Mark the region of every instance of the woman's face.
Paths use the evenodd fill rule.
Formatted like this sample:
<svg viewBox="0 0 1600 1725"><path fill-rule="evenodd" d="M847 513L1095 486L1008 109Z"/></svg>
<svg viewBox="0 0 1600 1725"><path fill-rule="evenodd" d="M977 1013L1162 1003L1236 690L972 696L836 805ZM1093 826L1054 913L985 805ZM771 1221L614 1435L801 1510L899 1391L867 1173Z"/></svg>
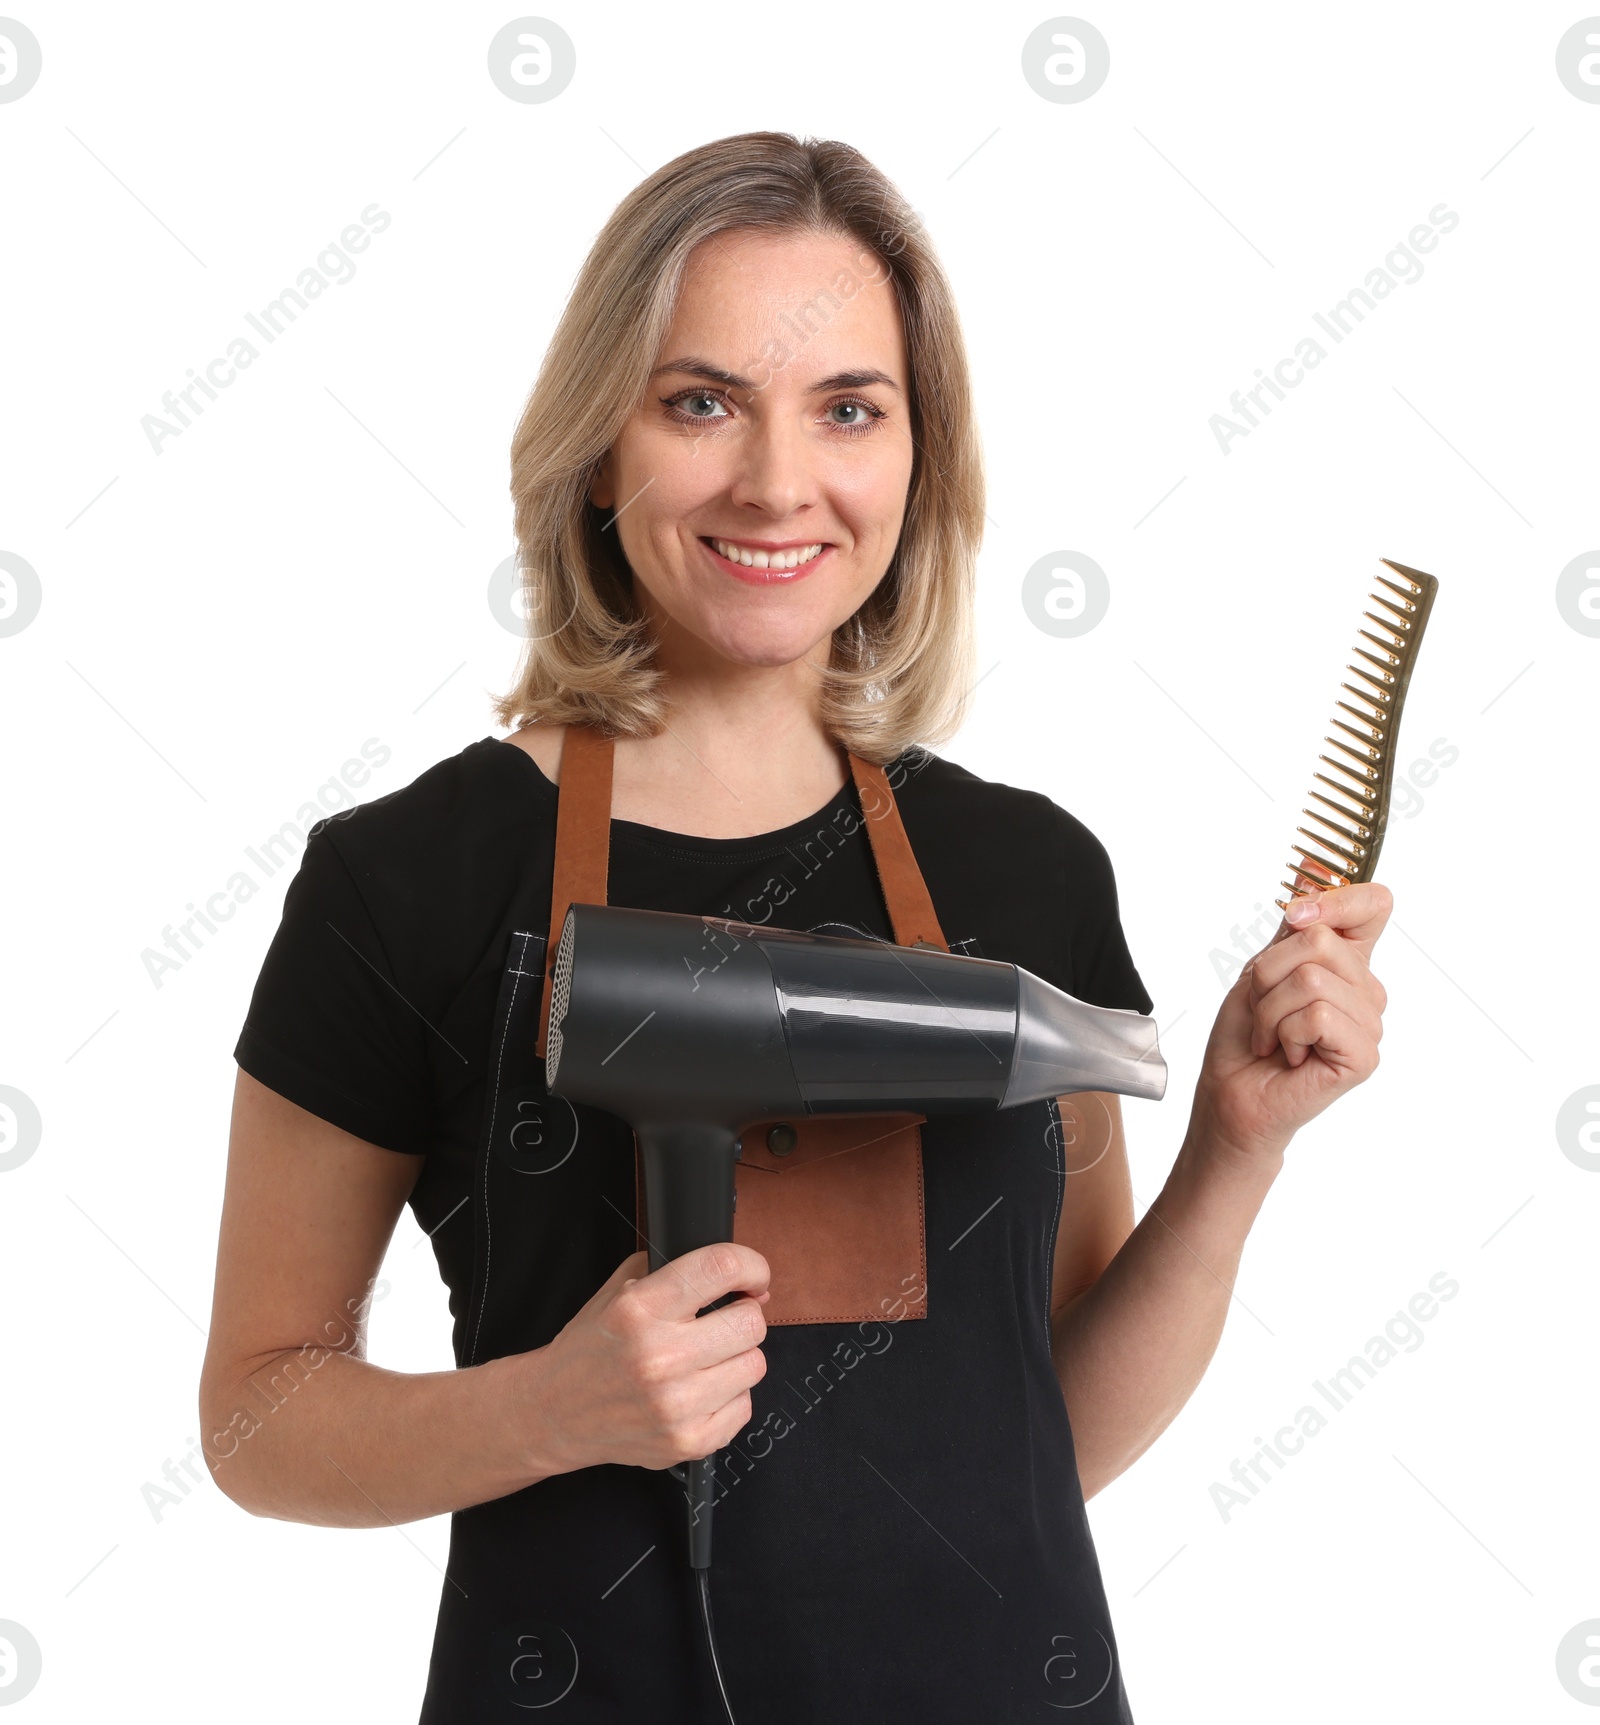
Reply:
<svg viewBox="0 0 1600 1725"><path fill-rule="evenodd" d="M905 350L895 294L883 263L852 238L740 229L708 239L690 257L673 322L645 397L606 457L590 497L608 513L634 575L637 599L656 626L666 669L714 669L717 661L779 667L808 655L861 606L887 570L900 534L913 460Z"/></svg>

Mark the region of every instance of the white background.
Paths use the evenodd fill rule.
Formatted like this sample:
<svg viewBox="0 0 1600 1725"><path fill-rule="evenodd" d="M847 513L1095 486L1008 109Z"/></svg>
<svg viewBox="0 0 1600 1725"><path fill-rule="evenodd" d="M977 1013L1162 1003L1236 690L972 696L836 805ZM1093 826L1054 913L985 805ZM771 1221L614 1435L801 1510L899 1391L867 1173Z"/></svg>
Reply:
<svg viewBox="0 0 1600 1725"><path fill-rule="evenodd" d="M1381 872L1398 903L1376 965L1392 996L1380 1072L1299 1136L1247 1249L1233 1314L1205 1383L1151 1452L1090 1506L1131 1699L1139 1722L1582 1719L1555 1673L1560 1638L1600 1611L1594 1432L1599 1173L1561 1154L1557 1108L1597 1081L1594 695L1600 648L1557 610L1557 573L1598 544L1595 188L1600 107L1568 94L1554 68L1574 7L1092 5L1111 75L1081 104L1043 101L1021 76L1021 46L1047 8L554 6L578 53L572 85L548 105L508 101L485 71L506 7L15 5L44 48L38 86L0 111L6 403L1 547L39 572L40 615L0 645L6 832L0 1076L41 1110L40 1150L0 1180L0 1296L5 1316L0 1612L38 1638L45 1674L18 1719L81 1720L140 1707L174 1719L410 1719L423 1686L448 1523L345 1533L249 1519L206 1483L155 1519L141 1490L193 1444L237 1032L291 872L287 867L158 989L140 958L373 737L393 752L361 796L391 791L493 728L486 699L510 679L516 645L485 602L489 574L510 552L507 441L574 272L609 210L646 172L708 138L761 127L850 140L878 162L924 216L955 283L974 364L992 486L981 576L982 685L972 721L940 750L983 776L1046 791L1106 841L1174 1075L1166 1101L1127 1107L1141 1212L1175 1153L1231 938L1272 896L1366 589L1385 554L1442 579L1399 751L1407 766L1443 738L1459 755L1393 824ZM358 264L159 456L140 425L374 201L394 218ZM1270 417L1223 454L1207 425L1442 202L1460 224ZM1461 1291L1304 1451L1225 1521L1210 1490L1441 1270ZM371 1352L402 1370L449 1365L446 1296L408 1214L389 1255ZM1024 571L1062 548L1094 558L1111 584L1106 620L1076 640L1043 634L1021 608Z"/></svg>

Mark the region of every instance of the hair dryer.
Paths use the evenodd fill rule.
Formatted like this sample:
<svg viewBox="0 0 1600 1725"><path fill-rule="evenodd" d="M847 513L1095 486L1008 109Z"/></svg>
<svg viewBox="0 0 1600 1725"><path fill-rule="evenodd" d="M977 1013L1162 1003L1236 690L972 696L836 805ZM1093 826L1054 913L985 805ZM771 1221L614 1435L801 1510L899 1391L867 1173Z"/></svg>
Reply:
<svg viewBox="0 0 1600 1725"><path fill-rule="evenodd" d="M1089 1089L1159 1100L1167 1080L1153 1021L1138 1012L1092 1007L1014 965L937 950L786 930L719 918L574 903L564 923L554 963L546 1057L549 1093L619 1115L635 1129L644 1172L650 1270L705 1245L732 1239L737 1142L741 1129L764 1118L826 1114L986 1112ZM709 1566L712 1469L706 1460L687 1464L691 1568Z"/></svg>

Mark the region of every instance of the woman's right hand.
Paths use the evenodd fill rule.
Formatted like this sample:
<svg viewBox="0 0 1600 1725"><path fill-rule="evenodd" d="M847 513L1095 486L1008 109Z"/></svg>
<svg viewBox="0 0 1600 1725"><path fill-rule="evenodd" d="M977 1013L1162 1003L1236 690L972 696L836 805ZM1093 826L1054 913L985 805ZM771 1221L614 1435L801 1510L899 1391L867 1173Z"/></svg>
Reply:
<svg viewBox="0 0 1600 1725"><path fill-rule="evenodd" d="M771 1273L765 1257L749 1248L725 1241L691 1252L648 1274L646 1252L631 1254L550 1343L521 1357L523 1392L518 1398L532 1459L542 1475L609 1462L658 1469L710 1455L729 1442L752 1418L750 1388L766 1374L764 1305ZM714 1311L697 1312L732 1292L742 1296Z"/></svg>

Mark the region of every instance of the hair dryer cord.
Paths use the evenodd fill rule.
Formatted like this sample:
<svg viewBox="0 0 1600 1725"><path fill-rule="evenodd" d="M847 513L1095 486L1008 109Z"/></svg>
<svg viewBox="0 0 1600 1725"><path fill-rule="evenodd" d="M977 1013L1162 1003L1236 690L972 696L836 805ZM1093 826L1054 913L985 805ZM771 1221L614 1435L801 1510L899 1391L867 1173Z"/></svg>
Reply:
<svg viewBox="0 0 1600 1725"><path fill-rule="evenodd" d="M729 1725L736 1725L720 1666L713 1627L709 1583L709 1569L703 1567L693 1572L697 1579L701 1613L710 1660Z"/></svg>

